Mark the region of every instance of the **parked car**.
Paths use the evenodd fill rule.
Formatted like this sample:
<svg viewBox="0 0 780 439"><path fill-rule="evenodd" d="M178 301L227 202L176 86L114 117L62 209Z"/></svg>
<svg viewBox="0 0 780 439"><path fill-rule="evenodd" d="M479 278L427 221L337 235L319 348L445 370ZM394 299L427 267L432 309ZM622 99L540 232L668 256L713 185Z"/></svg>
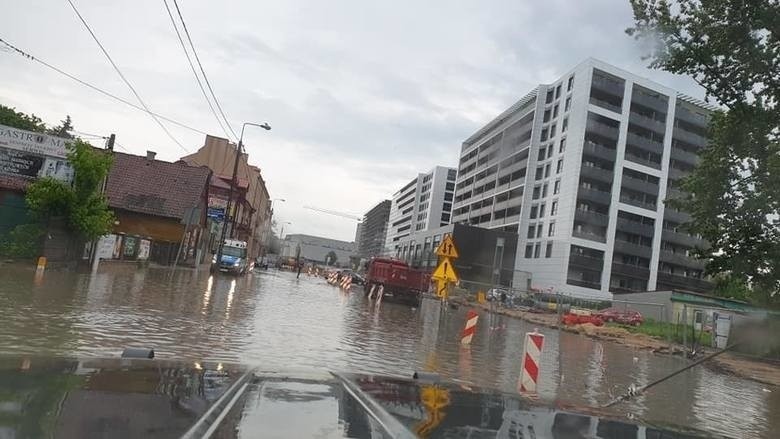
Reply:
<svg viewBox="0 0 780 439"><path fill-rule="evenodd" d="M643 317L640 312L635 310L612 307L599 311L596 315L606 322L614 322L627 325L638 326L643 323Z"/></svg>

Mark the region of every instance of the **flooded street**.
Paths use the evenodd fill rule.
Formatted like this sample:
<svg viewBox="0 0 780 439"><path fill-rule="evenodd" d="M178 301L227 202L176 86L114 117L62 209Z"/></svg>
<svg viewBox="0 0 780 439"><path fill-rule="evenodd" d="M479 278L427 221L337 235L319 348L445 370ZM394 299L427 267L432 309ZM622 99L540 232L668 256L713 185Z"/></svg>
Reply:
<svg viewBox="0 0 780 439"><path fill-rule="evenodd" d="M429 370L466 383L515 393L524 333L535 328L520 320L482 314L470 351L460 350L459 335L465 321L465 309L442 311L437 302L424 301L419 310L387 302L377 306L364 298L357 286L348 294L326 284L323 279L272 270L235 278L181 270L172 276L167 269L106 268L95 275L49 271L41 282L34 282L32 271L2 268L0 287L0 354L115 357L128 346L154 347L158 358L252 363L267 371L311 368L409 376L414 370ZM691 426L736 437L773 437L780 427L780 392L766 392L761 384L697 367L656 387L647 394L616 407L617 411L645 420ZM642 386L685 364L680 358L657 355L546 328L538 328L545 336L539 394L560 404L603 405L626 390L631 383Z"/></svg>

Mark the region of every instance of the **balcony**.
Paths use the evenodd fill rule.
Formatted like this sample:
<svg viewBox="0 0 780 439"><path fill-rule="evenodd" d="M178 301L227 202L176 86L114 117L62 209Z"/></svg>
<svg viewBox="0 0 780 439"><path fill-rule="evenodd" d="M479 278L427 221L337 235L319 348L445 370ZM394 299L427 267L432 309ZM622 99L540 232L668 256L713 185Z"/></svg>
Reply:
<svg viewBox="0 0 780 439"><path fill-rule="evenodd" d="M575 213L575 221L580 221L588 224L600 226L607 227L610 218L606 215L595 212L577 209Z"/></svg>
<svg viewBox="0 0 780 439"><path fill-rule="evenodd" d="M682 276L659 271L657 281L657 290L666 289L678 289L704 293L710 292L713 288L713 284L706 280Z"/></svg>
<svg viewBox="0 0 780 439"><path fill-rule="evenodd" d="M649 279L650 272L649 268L633 265L618 263L613 262L611 270L611 275L617 275L630 277L645 280Z"/></svg>
<svg viewBox="0 0 780 439"><path fill-rule="evenodd" d="M600 99L592 95L591 95L589 100L590 104L609 110L618 114L620 114L622 110L620 105L616 105L612 103L602 99Z"/></svg>
<svg viewBox="0 0 780 439"><path fill-rule="evenodd" d="M629 131L627 134L627 139L626 143L651 153L657 154L661 157L663 150L663 143L646 137L641 136Z"/></svg>
<svg viewBox="0 0 780 439"><path fill-rule="evenodd" d="M652 249L653 248L615 239L613 248L615 252L621 253L629 255L639 256L650 260L652 253Z"/></svg>
<svg viewBox="0 0 780 439"><path fill-rule="evenodd" d="M673 132L673 138L675 138L699 147L705 147L708 143L707 138L695 133L688 131L684 130L677 126L675 126Z"/></svg>
<svg viewBox="0 0 780 439"><path fill-rule="evenodd" d="M657 208L656 204L654 204L641 200L634 198L621 194L619 200L620 202L625 204L630 205L648 210L655 212Z"/></svg>
<svg viewBox="0 0 780 439"><path fill-rule="evenodd" d="M612 185L614 174L612 170L602 168L594 166L583 165L581 167L580 174L581 176L591 178L599 181L608 183Z"/></svg>
<svg viewBox="0 0 780 439"><path fill-rule="evenodd" d="M662 240L672 243L681 245L689 247L703 247L707 245L706 241L695 237L685 233L670 231L672 230L662 230Z"/></svg>
<svg viewBox="0 0 780 439"><path fill-rule="evenodd" d="M588 281L575 279L567 279L567 284L570 285L578 286L593 289L601 289L601 283L599 282Z"/></svg>
<svg viewBox="0 0 780 439"><path fill-rule="evenodd" d="M605 137L617 140L619 135L619 129L608 125L598 122L594 120L588 120L586 123L586 131L601 135Z"/></svg>
<svg viewBox="0 0 780 439"><path fill-rule="evenodd" d="M664 250L662 250L659 255L660 261L669 263L689 268L702 269L706 266L706 261L686 256L684 253L675 253Z"/></svg>
<svg viewBox="0 0 780 439"><path fill-rule="evenodd" d="M654 235L654 226L633 221L628 220L623 218L617 218L617 230L637 234L643 236L652 238Z"/></svg>
<svg viewBox="0 0 780 439"><path fill-rule="evenodd" d="M599 190L586 188L581 185L578 190L578 199L581 199L595 202L604 205L609 206L611 202L611 196L610 192L601 191Z"/></svg>
<svg viewBox="0 0 780 439"><path fill-rule="evenodd" d="M599 158L614 162L616 157L616 150L611 148L606 147L597 143L590 141L586 141L583 145L583 153Z"/></svg>
<svg viewBox="0 0 780 439"><path fill-rule="evenodd" d="M661 99L643 94L643 93L634 91L632 94L631 101L652 109L656 110L663 113L668 113L668 99Z"/></svg>
<svg viewBox="0 0 780 439"><path fill-rule="evenodd" d="M659 187L657 183L653 183L648 181L630 177L624 174L622 177L621 186L626 188L645 193L655 196L657 196L659 192Z"/></svg>
<svg viewBox="0 0 780 439"><path fill-rule="evenodd" d="M662 135L665 133L665 123L656 119L648 117L644 115L631 111L629 121L636 124Z"/></svg>
<svg viewBox="0 0 780 439"><path fill-rule="evenodd" d="M585 230L581 230L579 231L575 229L572 234L572 236L580 238L597 242L606 243L606 236L604 235L598 234L594 232Z"/></svg>
<svg viewBox="0 0 780 439"><path fill-rule="evenodd" d="M603 259L596 258L574 253L569 255L569 265L587 269L593 271L601 272L603 267Z"/></svg>
<svg viewBox="0 0 780 439"><path fill-rule="evenodd" d="M679 148L672 147L670 154L672 159L678 160L695 166L699 164L700 158L697 154L689 152Z"/></svg>
<svg viewBox="0 0 780 439"><path fill-rule="evenodd" d="M645 157L639 156L626 149L624 158L628 161L649 167L659 170L661 169L660 158L658 162L657 162Z"/></svg>
<svg viewBox="0 0 780 439"><path fill-rule="evenodd" d="M667 190L666 200L673 200L671 199L680 200L685 200L687 197L687 193L678 189L673 188L669 187Z"/></svg>
<svg viewBox="0 0 780 439"><path fill-rule="evenodd" d="M664 219L669 220L676 223L682 224L690 222L691 218L690 214L686 212L681 211L667 207L664 211Z"/></svg>
<svg viewBox="0 0 780 439"><path fill-rule="evenodd" d="M594 88L622 99L625 89L625 83L623 82L617 83L619 82L614 81L594 75L593 74L592 83L592 88Z"/></svg>

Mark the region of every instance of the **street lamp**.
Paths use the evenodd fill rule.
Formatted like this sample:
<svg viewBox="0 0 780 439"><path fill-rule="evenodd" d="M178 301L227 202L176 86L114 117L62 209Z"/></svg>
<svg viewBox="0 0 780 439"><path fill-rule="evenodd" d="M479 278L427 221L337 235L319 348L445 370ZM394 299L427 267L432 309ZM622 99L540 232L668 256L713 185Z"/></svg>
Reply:
<svg viewBox="0 0 780 439"><path fill-rule="evenodd" d="M285 225L289 225L293 224L289 221L282 223L282 227L280 233L280 240L283 239L284 233L284 227Z"/></svg>
<svg viewBox="0 0 780 439"><path fill-rule="evenodd" d="M218 248L217 259L218 267L221 262L223 252L223 248L227 230L227 220L229 215L231 218L231 237L232 237L235 224L235 215L231 215L233 191L236 184L239 161L243 148L243 139L244 131L247 125L255 126L267 130L271 130L271 126L266 123L260 124L249 122L245 122L242 126L241 133L236 150L235 158L231 183L229 188L228 197L221 235L221 237Z"/></svg>

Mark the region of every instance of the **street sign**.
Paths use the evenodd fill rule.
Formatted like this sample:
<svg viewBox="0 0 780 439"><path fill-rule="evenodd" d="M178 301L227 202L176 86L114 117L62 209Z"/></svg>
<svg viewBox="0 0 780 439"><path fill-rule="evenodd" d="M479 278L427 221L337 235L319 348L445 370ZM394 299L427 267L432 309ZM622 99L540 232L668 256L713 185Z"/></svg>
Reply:
<svg viewBox="0 0 780 439"><path fill-rule="evenodd" d="M447 295L448 281L444 280L437 279L436 282L436 293L437 297L442 298L447 298Z"/></svg>
<svg viewBox="0 0 780 439"><path fill-rule="evenodd" d="M438 280L442 280L454 282L458 282L458 277L453 267L449 258L443 257L441 261L432 274L431 277Z"/></svg>
<svg viewBox="0 0 780 439"><path fill-rule="evenodd" d="M459 256L458 252L451 235L446 233L443 240L436 250L436 254L441 257L448 258L457 259Z"/></svg>

